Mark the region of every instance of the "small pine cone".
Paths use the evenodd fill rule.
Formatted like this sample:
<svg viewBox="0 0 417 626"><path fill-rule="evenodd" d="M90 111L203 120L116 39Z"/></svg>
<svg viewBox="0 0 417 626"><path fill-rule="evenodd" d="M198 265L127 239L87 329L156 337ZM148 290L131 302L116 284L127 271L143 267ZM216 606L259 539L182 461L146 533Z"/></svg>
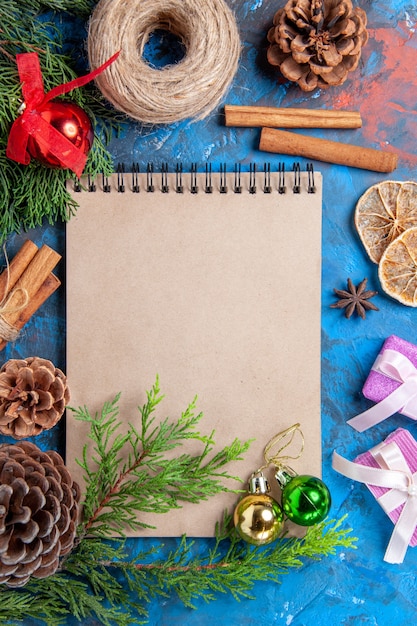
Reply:
<svg viewBox="0 0 417 626"><path fill-rule="evenodd" d="M33 443L27 441L16 444L0 444L0 584L5 584L9 587L21 587L27 583L30 577L45 578L55 573L59 565L59 558L70 552L73 546L76 532L80 495L80 488L73 480L60 455L54 451L43 452Z"/></svg>
<svg viewBox="0 0 417 626"><path fill-rule="evenodd" d="M12 359L6 362L0 369L0 433L19 439L34 436L56 425L63 414L70 396L65 375L61 370L55 367L51 361L37 357L31 357L24 360Z"/></svg>
<svg viewBox="0 0 417 626"><path fill-rule="evenodd" d="M322 88L343 84L349 72L357 68L363 47L369 38L366 29L367 20L366 13L360 8L353 8L351 0L289 0L284 7L276 12L273 21L274 25L268 32L269 47L267 53L267 58L270 64L278 67L286 78L297 83L305 91L311 91L317 87Z"/></svg>

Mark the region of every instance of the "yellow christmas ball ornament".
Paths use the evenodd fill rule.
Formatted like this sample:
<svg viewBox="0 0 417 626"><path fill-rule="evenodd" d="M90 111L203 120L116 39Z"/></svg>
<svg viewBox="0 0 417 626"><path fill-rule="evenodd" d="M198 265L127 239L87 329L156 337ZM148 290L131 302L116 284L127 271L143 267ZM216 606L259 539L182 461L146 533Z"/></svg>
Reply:
<svg viewBox="0 0 417 626"><path fill-rule="evenodd" d="M241 538L250 544L258 546L270 543L276 539L282 531L283 527L284 514L278 502L268 494L270 489L268 482L262 473L257 473L252 476L249 482L249 494L243 497L237 505L234 512L234 523L236 530Z"/></svg>

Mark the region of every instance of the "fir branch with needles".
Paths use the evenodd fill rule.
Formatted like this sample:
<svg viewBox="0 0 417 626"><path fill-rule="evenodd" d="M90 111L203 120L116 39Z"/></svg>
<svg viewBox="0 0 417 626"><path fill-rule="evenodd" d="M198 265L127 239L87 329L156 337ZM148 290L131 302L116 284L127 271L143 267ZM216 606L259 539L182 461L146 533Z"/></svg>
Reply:
<svg viewBox="0 0 417 626"><path fill-rule="evenodd" d="M137 512L161 514L180 507L182 502L197 503L222 492L230 490L225 484L230 480L241 481L238 477L230 476L224 467L233 460L241 460L248 448L250 442L242 443L237 439L217 453L212 454L214 444L213 435L202 435L195 429L202 417L201 413L196 414L196 397L188 406L176 422L168 420L156 421L155 411L162 399L158 377L152 388L147 394L147 402L140 408L141 418L141 428L137 431L131 424L127 434L121 434L118 418L118 396L111 402L104 405L100 415L91 416L85 407L74 410L75 417L90 424L90 438L93 443L92 459L88 445L84 445L83 458L79 462L87 482L82 533L108 537L124 525L134 532L149 525L137 517ZM200 454L192 455L185 452L172 458L163 455L189 440L197 440L203 445Z"/></svg>
<svg viewBox="0 0 417 626"><path fill-rule="evenodd" d="M181 506L182 501L199 502L227 489L224 482L237 477L230 476L226 468L229 461L240 459L250 445L237 440L215 452L214 433L203 435L196 429L202 417L196 410L196 400L192 402L176 421L157 420L156 411L163 399L157 379L140 411L141 427L137 430L131 425L127 433L121 433L118 412L119 395L111 402L105 403L99 414L91 415L86 407L73 409L77 418L89 424L89 437L95 449L91 458L86 450L80 462L86 481L83 503L83 515L74 549L61 560L59 569L53 576L38 580L32 579L22 588L12 589L0 585L0 623L17 626L35 618L48 626L65 625L70 616L81 622L91 617L105 626L125 626L147 622L150 601L177 596L187 607L196 608L199 601L210 602L227 593L236 600L254 599L254 584L259 581L279 583L284 575L303 566L304 562L336 554L336 550L354 548L356 539L351 536L351 529L344 527L344 519L326 521L309 528L303 538L280 538L267 546L256 547L242 541L233 527L231 514L225 512L206 553L202 556L197 543L184 536L177 539L175 549L166 549L162 542L133 556L130 540L122 537L127 527L137 531L147 525L135 517L150 510L165 513ZM201 443L201 452L193 456L185 452L173 456L176 450L191 440Z"/></svg>
<svg viewBox="0 0 417 626"><path fill-rule="evenodd" d="M64 563L60 571L47 579L29 582L22 590L0 590L0 621L14 625L23 624L28 617L41 618L46 626L64 624L67 616L73 616L81 622L92 616L105 626L124 626L147 622L149 603L156 598L165 599L175 594L185 606L195 609L199 601L211 602L223 594L228 594L237 601L255 600L254 587L257 582L280 583L284 575L300 568L309 560L315 560L335 554L337 549L351 549L355 547L355 538L350 536L351 529L342 527L344 520L323 522L309 529L303 538L279 539L272 544L257 548L241 541L230 525L230 515L225 515L222 523L218 525L212 547L205 556L198 555L194 549L194 542L184 537L180 539L177 548L165 554L163 544L151 552L143 552L132 558L122 541L109 541L96 538L84 539ZM14 620L10 621L10 614L14 614Z"/></svg>
<svg viewBox="0 0 417 626"><path fill-rule="evenodd" d="M11 233L25 231L40 225L45 221L51 224L68 221L77 209L77 205L66 186L66 180L75 176L69 170L51 169L33 160L27 165L21 165L7 158L5 154L10 127L17 116L22 99L21 88L15 58L17 53L38 52L46 92L75 78L81 73L87 73L87 69L80 71L79 65L86 65L81 53L84 47L82 40L78 49L72 46L70 55L66 52L59 19L78 18L82 26L95 3L89 0L35 0L29 3L24 0L10 0L1 7L0 46L0 243L4 242ZM95 130L95 139L87 161L85 172L93 177L101 173L110 174L113 169L112 158L106 147L110 138L119 132L126 117L114 112L104 101L98 89L92 83L66 94L65 99L77 103L89 116Z"/></svg>

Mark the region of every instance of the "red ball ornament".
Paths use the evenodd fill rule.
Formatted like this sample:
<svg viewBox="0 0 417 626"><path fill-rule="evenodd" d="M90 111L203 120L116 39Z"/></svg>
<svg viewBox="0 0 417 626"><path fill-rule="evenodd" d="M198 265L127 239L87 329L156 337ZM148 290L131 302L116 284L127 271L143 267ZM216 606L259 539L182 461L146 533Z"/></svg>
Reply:
<svg viewBox="0 0 417 626"><path fill-rule="evenodd" d="M94 132L92 124L88 116L82 108L72 102L64 101L49 101L38 111L41 117L65 137L78 149L87 155L92 146L94 138ZM58 158L51 153L47 142L39 141L36 135L28 137L27 151L31 157L47 166L55 168L61 168L63 167Z"/></svg>

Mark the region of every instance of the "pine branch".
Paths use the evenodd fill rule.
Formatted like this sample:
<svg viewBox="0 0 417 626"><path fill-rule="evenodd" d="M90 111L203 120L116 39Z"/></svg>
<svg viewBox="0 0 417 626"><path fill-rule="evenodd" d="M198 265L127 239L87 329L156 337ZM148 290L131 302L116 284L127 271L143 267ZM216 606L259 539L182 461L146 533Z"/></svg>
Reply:
<svg viewBox="0 0 417 626"><path fill-rule="evenodd" d="M97 538L108 536L111 530L121 532L125 523L140 526L142 522L135 522L131 509L143 512L151 510L167 511L180 505L178 500L191 499L201 500L226 487L217 480L231 477L222 469L226 463L239 457L244 449L238 441L209 457L213 446L213 434L204 437L195 429L202 416L195 413L196 401L192 402L176 422L171 422L167 419L157 423L155 412L162 398L158 378L151 391L147 393L147 401L141 408L141 428L138 432L131 426L129 432L123 435L118 434L118 396L110 403L105 404L100 415L91 416L86 408L76 411L76 417L90 423L96 467L92 469L86 447L81 464L87 481L87 494L85 502L86 517L77 549L63 564L63 569L88 581L95 593L102 593L110 603L109 589L117 589L111 581L123 579L122 588L133 590L139 602L135 609L141 614L150 598L175 594L188 606L194 607L197 599L212 600L220 593L229 593L236 599L251 598L254 581L270 581L279 582L281 577L292 569L301 567L305 559L314 559L333 554L337 547L352 547L355 540L349 536L350 530L341 529L341 522L323 523L309 529L303 539L281 539L269 546L259 549L242 542L231 525L231 516L227 515L217 528L214 546L204 558L193 555L193 543L183 537L177 549L167 556L147 562L141 555L132 560L123 555L123 544L108 548L107 555L103 554L103 542ZM163 455L189 439L198 439L204 445L201 454L195 457L185 454L166 460ZM128 462L124 461L120 453L125 446L129 447ZM186 483L187 496L174 483L176 479L182 487ZM87 539L86 534L96 535L97 539ZM120 555L111 552L120 548Z"/></svg>
<svg viewBox="0 0 417 626"><path fill-rule="evenodd" d="M15 58L17 53L37 51L46 91L59 84L68 82L84 71L75 68L78 61L65 53L58 16L62 16L63 12L87 19L95 3L90 0L38 0L28 3L24 0L10 0L1 7L0 46L0 172L0 245L13 232L18 232L39 226L45 220L51 224L68 221L77 209L77 204L68 192L65 181L75 176L69 170L51 169L33 161L27 166L18 164L6 158L5 152L10 126L17 116L22 97ZM112 158L105 145L113 135L119 131L124 119L120 114L115 114L105 103L98 89L90 84L65 95L65 99L73 101L84 109L95 127L95 138L84 172L94 177L101 173L110 174L113 168Z"/></svg>
<svg viewBox="0 0 417 626"><path fill-rule="evenodd" d="M202 556L194 547L195 542L182 536L176 549L165 555L162 544L133 558L129 556L125 540L106 540L111 532L121 536L127 524L137 529L136 513L149 510L146 498L141 500L142 489L150 484L160 490L154 501L160 511L179 506L185 496L177 485L171 493L166 482L175 479L181 483L193 468L187 484L197 502L224 489L224 479L230 478L224 467L225 463L238 458L248 446L237 441L213 454L213 435L201 435L196 429L202 414L195 414L195 399L176 421L157 421L156 410L163 399L157 379L141 409L141 428L137 431L131 426L127 433L119 433L118 404L120 395L104 405L101 413L91 416L87 408L76 409L76 416L90 424L90 438L94 445L93 463L85 448L80 464L84 471L87 484L84 501L84 522L80 525L75 549L61 560L60 569L54 575L42 580L31 579L22 589L10 589L0 586L0 623L20 625L30 618L42 619L46 626L60 626L72 615L81 623L91 616L105 626L125 626L146 622L149 602L154 598L167 598L174 594L188 607L195 607L198 600L209 602L226 593L238 600L254 598L253 585L258 581L280 583L282 576L303 566L306 561L334 554L338 548L354 548L355 539L342 526L344 520L324 522L308 529L304 539L282 538L269 545L258 548L241 541L231 522L231 515L226 513L206 554ZM201 454L193 456L184 453L168 460L163 456L190 440L198 440L202 447Z"/></svg>
<svg viewBox="0 0 417 626"><path fill-rule="evenodd" d="M355 538L350 536L351 530L342 528L343 520L326 522L309 529L303 539L282 539L262 548L253 547L241 541L230 525L230 516L225 515L223 523L218 526L212 549L203 557L193 553L194 542L183 537L176 549L167 555L161 554L163 546L141 553L135 559L129 559L123 541L109 541L86 537L66 560L60 572L46 579L30 582L22 589L0 591L0 623L23 624L28 617L42 620L46 626L57 626L65 623L65 618L71 615L80 621L93 616L104 626L127 626L131 624L146 623L149 602L156 597L166 598L174 594L188 607L195 608L198 600L213 601L221 594L230 594L235 600L254 599L253 589L256 582L280 583L283 576L302 567L308 559L317 559L334 554L338 548L350 549L355 547Z"/></svg>
<svg viewBox="0 0 417 626"><path fill-rule="evenodd" d="M63 11L77 15L88 16L96 4L96 0L35 0L31 2L33 8L37 11L48 9L55 11ZM25 0L20 0L19 4L25 4Z"/></svg>
<svg viewBox="0 0 417 626"><path fill-rule="evenodd" d="M120 434L121 423L118 418L118 407L119 395L111 402L104 405L100 415L91 416L87 408L73 409L75 417L90 424L90 439L93 444L92 454L86 444L83 450L83 459L77 461L83 470L87 486L84 504L84 520L81 536L87 533L105 537L125 527L135 530L149 526L142 520L137 518L137 513L164 513L181 507L182 502L199 502L224 491L230 491L226 481L241 479L230 475L224 467L233 460L241 460L249 445L236 440L213 455L213 432L207 437L195 429L203 415L195 413L196 399L191 402L177 421L156 421L155 411L163 398L157 381L147 395L147 402L140 408L141 418L141 428L139 433L131 424L127 433ZM198 454L183 453L168 459L163 456L189 440L196 440L202 443L202 451Z"/></svg>
<svg viewBox="0 0 417 626"><path fill-rule="evenodd" d="M192 544L184 536L177 550L161 560L150 563L141 563L136 560L128 562L108 561L100 561L106 568L115 568L134 581L135 589L138 584L145 585L148 595L154 589L161 589L170 595L175 593L185 605L194 608L196 599L202 599L207 602L215 600L218 594L230 593L236 600L254 598L252 591L256 581L280 583L282 577L293 569L301 568L306 560L316 559L335 554L337 548L354 548L355 538L350 536L351 529L340 528L344 519L327 521L308 529L304 538L282 538L270 545L259 549L241 541L230 525L231 517L226 515L223 527L218 531L213 549L203 558L192 556Z"/></svg>

